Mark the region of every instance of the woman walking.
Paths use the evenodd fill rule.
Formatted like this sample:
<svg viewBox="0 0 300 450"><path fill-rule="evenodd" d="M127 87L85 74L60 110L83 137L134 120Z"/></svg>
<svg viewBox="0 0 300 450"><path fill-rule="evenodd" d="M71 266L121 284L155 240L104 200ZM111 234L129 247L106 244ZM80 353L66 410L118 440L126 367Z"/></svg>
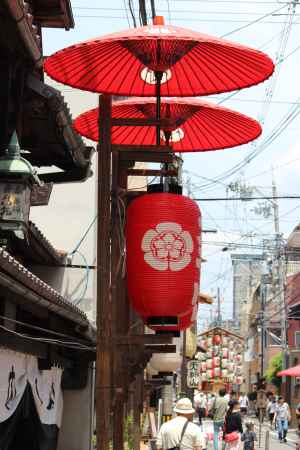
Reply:
<svg viewBox="0 0 300 450"><path fill-rule="evenodd" d="M278 434L278 438L280 442L287 442L286 435L287 437L288 427L289 422L291 419L291 415L289 405L284 401L283 397L279 397L275 412L274 421L276 423Z"/></svg>
<svg viewBox="0 0 300 450"><path fill-rule="evenodd" d="M240 444L241 434L243 433L242 420L240 410L240 403L236 400L231 400L229 403L229 408L226 414L224 428L224 438L226 445L226 450L239 450Z"/></svg>

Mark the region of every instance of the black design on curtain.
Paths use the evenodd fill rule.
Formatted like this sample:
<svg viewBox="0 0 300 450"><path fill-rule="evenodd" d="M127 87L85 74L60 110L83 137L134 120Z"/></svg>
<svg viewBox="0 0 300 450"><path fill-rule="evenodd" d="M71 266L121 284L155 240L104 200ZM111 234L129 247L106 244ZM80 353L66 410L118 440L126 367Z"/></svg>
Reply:
<svg viewBox="0 0 300 450"><path fill-rule="evenodd" d="M45 425L41 423L37 412L31 387L28 382L24 394L14 414L8 419L0 424L0 450L56 450L59 430L56 425Z"/></svg>
<svg viewBox="0 0 300 450"><path fill-rule="evenodd" d="M9 405L12 400L14 400L17 394L16 390L15 379L15 373L13 364L10 373L9 371L8 380L7 399L6 398L5 406L7 410L10 410L10 406Z"/></svg>

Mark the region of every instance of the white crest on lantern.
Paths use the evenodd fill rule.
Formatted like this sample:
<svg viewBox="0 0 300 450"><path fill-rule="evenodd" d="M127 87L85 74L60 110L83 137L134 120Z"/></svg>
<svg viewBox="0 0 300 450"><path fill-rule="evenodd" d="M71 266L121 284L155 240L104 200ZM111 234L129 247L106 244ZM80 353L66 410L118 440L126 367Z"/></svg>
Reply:
<svg viewBox="0 0 300 450"><path fill-rule="evenodd" d="M141 245L142 250L145 252L144 259L152 268L161 271L169 270L174 271L179 271L184 269L191 261L191 255L194 247L192 238L189 232L183 231L181 225L173 222L164 222L158 224L155 230L153 229L148 230L144 235Z"/></svg>
<svg viewBox="0 0 300 450"><path fill-rule="evenodd" d="M155 72L152 70L146 67L144 67L141 72L140 75L142 80L146 82L145 83L152 85L156 85L157 81L156 82ZM172 73L170 69L167 69L167 70L163 72L161 83L162 84L166 83L167 82L171 79L172 75Z"/></svg>
<svg viewBox="0 0 300 450"><path fill-rule="evenodd" d="M174 129L176 130L171 131L171 134L170 141L174 143L179 142L184 138L184 131L180 128ZM162 129L161 134L161 136L162 140L166 141L166 139L164 131Z"/></svg>

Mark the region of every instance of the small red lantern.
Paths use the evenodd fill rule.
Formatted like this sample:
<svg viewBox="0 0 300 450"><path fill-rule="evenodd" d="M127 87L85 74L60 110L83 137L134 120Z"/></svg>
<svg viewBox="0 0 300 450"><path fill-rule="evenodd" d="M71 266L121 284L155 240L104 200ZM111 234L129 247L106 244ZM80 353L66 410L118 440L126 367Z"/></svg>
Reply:
<svg viewBox="0 0 300 450"><path fill-rule="evenodd" d="M213 340L213 344L216 345L220 345L221 341L221 336L219 335L214 335Z"/></svg>
<svg viewBox="0 0 300 450"><path fill-rule="evenodd" d="M200 270L200 211L197 204L192 200L184 196L170 193L155 193L141 196L132 202L127 209L126 235L127 257L127 283L129 298L133 307L141 316L146 317L149 326L163 326L165 330L169 325L178 329L183 329L183 316L190 315L188 327L193 320L192 311L198 297Z"/></svg>

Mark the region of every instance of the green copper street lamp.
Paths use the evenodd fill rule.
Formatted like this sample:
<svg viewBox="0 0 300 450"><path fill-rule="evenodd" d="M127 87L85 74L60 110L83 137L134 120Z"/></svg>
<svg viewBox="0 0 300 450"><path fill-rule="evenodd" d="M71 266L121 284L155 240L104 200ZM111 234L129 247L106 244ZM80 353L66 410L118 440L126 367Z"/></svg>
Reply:
<svg viewBox="0 0 300 450"><path fill-rule="evenodd" d="M30 201L31 191L34 184L41 184L36 172L29 162L21 156L20 148L16 132L14 132L5 155L0 158L0 233L2 236L12 231L16 237L24 239L29 221Z"/></svg>

